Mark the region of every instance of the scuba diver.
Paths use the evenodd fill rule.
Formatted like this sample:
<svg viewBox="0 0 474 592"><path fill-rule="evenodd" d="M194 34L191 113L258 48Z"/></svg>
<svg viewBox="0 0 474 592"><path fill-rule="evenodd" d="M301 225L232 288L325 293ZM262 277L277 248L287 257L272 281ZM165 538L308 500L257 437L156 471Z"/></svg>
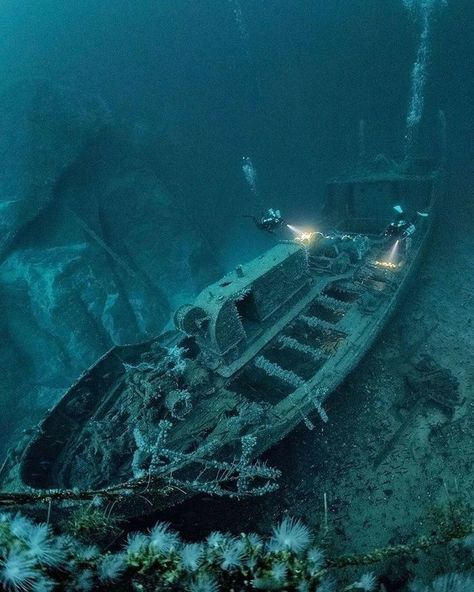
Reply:
<svg viewBox="0 0 474 592"><path fill-rule="evenodd" d="M416 223L419 217L424 218L428 216L428 213L416 211L411 220L408 220L401 206L398 205L393 207L397 214L394 221L391 222L385 230L383 236L396 240L395 247L398 243L404 254L411 249L412 237L416 230Z"/></svg>
<svg viewBox="0 0 474 592"><path fill-rule="evenodd" d="M415 229L413 222L408 221L403 210L401 206L398 205L393 207L397 214L395 218L388 226L384 232L384 237L391 237L397 239L401 239L406 238L414 233Z"/></svg>
<svg viewBox="0 0 474 592"><path fill-rule="evenodd" d="M416 229L416 223L419 217L423 218L428 217L428 213L417 211L412 218L412 221L408 220L401 206L398 205L393 207L397 213L395 220L390 223L384 232L384 237L392 237L399 240L403 240L408 238L413 235Z"/></svg>
<svg viewBox="0 0 474 592"><path fill-rule="evenodd" d="M262 213L260 217L252 216L244 216L251 218L254 222L258 229L268 232L273 234L275 230L276 230L282 226L284 222L279 209L269 208L266 212Z"/></svg>

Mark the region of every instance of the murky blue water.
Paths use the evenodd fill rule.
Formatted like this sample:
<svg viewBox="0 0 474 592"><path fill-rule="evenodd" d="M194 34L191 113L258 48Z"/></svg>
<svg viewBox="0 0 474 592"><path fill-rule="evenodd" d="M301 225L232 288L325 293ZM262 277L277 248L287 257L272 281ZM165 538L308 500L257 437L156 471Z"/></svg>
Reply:
<svg viewBox="0 0 474 592"><path fill-rule="evenodd" d="M317 228L326 180L380 153L396 159L420 154L447 160L453 179L461 179L456 208L462 208L472 182L474 115L472 59L474 7L469 0L178 0L55 1L4 0L0 9L0 350L0 447L7 456L26 429L33 426L81 373L112 346L146 340L169 328L173 311L227 271L274 245L278 238L292 238L285 225ZM255 226L269 208L285 221L275 235Z"/></svg>

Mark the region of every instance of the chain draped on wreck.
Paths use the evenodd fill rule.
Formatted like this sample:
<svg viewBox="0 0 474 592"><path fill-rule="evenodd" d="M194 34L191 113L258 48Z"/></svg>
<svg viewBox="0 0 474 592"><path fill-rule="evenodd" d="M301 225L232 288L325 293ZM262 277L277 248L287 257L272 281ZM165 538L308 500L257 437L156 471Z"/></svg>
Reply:
<svg viewBox="0 0 474 592"><path fill-rule="evenodd" d="M169 423L163 420L160 435L153 448L143 441L139 442L138 450L150 447L151 459L147 470L140 469L139 477L124 484L95 490L65 489L35 490L16 492L0 492L0 506L22 505L36 503L49 503L53 501L84 501L98 499L113 501L137 496L147 500L147 494L164 498L172 492L179 492L184 496L191 493L203 493L234 498L263 495L278 488L276 481L281 475L280 471L258 461L251 461L252 452L256 444L256 438L250 435L241 437L241 457L230 462L216 460L211 457L217 445L213 442L208 442L192 453L182 453L164 448ZM192 464L196 464L202 467L195 478L187 480L174 477L173 472ZM204 478L207 472L211 476Z"/></svg>
<svg viewBox="0 0 474 592"><path fill-rule="evenodd" d="M130 419L125 425L126 441L122 442L121 449L127 456L129 479L114 483L104 484L103 475L110 471L111 461L106 454L112 442L121 438L107 432L110 426L122 425L115 410L101 422L90 423L90 442L88 448L94 456L87 456L81 460L81 454L71 453L71 463L81 470L75 474L89 476L83 483L89 482L92 486L45 488L29 487L24 483L19 491L0 491L0 506L19 506L54 502L78 502L97 499L111 502L132 501L134 496L154 507L169 496L182 497L195 493L203 493L220 497L240 498L263 495L277 489L280 472L256 458L257 438L246 430L254 421L262 419L262 410L257 404L237 405L237 415L228 419L224 450L222 434L214 433L185 446L172 439L173 429L182 422L186 422L197 396L183 376L191 363L184 358L185 349L176 347L161 349L136 365L124 363L126 391L126 406ZM0 472L4 469L6 464L13 466L22 462L23 456L7 458ZM177 393L173 400L162 400L161 392ZM158 419L155 408L159 414L168 415L169 419ZM99 487L94 487L92 477L97 475Z"/></svg>

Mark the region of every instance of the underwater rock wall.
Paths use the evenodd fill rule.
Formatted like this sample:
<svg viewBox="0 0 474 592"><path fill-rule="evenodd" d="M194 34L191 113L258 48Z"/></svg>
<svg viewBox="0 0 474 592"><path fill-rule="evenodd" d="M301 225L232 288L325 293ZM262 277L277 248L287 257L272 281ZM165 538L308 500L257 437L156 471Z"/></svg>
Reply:
<svg viewBox="0 0 474 592"><path fill-rule="evenodd" d="M2 165L0 172L0 256L4 256L19 232L41 212L54 198L54 189L59 176L72 164L83 147L103 126L108 116L105 106L98 100L81 100L70 91L54 86L46 80L17 82L0 99L0 154Z"/></svg>
<svg viewBox="0 0 474 592"><path fill-rule="evenodd" d="M0 421L4 435L10 433L23 415L30 422L36 421L47 406L51 406L78 375L113 345L145 340L161 332L168 322L173 309L219 273L215 255L184 204L169 192L159 178L152 157L147 161L146 152L156 150L156 146L140 146L138 152L132 138L117 124L101 101L79 97L69 90L59 89L44 81L17 83L0 101L0 149L4 163L0 178L0 307L0 395L2 404L10 410Z"/></svg>

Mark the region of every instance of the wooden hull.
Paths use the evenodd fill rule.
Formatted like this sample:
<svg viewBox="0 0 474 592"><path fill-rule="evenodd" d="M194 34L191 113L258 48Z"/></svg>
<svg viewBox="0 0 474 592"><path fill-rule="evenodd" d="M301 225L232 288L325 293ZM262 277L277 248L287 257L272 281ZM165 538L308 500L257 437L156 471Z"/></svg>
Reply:
<svg viewBox="0 0 474 592"><path fill-rule="evenodd" d="M432 174L433 187L425 208L429 215L420 225L400 267L386 268L374 263L387 249L387 241L373 240L361 260L339 273L321 271L317 266L311 269L310 287L288 311L273 323L265 338L254 339L248 361L229 377L225 373L211 372L204 387L196 387L195 405L189 415L174 422L170 442L181 451L200 445L211 439L218 444L214 452L217 457L228 460L234 457L242 436L255 436L256 443L251 455L257 457L283 438L301 422L327 420L323 403L357 366L372 346L393 314L414 277L429 238L439 186L436 176ZM174 485L166 486L166 478L161 480L163 487L150 487L150 477L133 475L120 479L118 470L108 484L96 476L97 488L92 481L74 485L74 468L66 472L65 465L74 465L88 426L99 419L106 421L118 400L131 390L126 384L124 367L136 368L153 347L168 348L178 343L182 335L172 332L145 343L114 347L78 379L61 400L45 417L19 459L12 459L11 465L4 470L2 501L4 505L21 504L30 511L44 512L49 503L54 503L56 518L76 508L85 500L96 496L112 503L115 511L126 516L137 516L174 506L197 492L192 489L186 490ZM256 403L264 415L253 423L235 421L244 408ZM197 473L184 462L177 465L177 473L185 475L190 483ZM123 452L130 457L125 467L129 472L132 462L129 447ZM193 362L198 371L201 363L198 355Z"/></svg>

